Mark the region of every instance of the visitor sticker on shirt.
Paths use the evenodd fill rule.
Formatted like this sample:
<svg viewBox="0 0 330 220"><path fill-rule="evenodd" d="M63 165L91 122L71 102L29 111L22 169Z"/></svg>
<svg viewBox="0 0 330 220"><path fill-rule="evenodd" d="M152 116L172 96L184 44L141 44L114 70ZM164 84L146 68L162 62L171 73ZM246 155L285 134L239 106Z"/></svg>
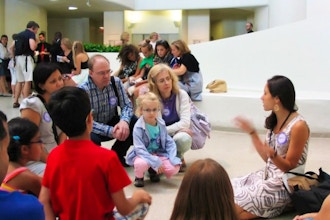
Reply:
<svg viewBox="0 0 330 220"><path fill-rule="evenodd" d="M51 118L48 112L45 112L43 115L43 117L44 121L49 122L47 123L51 122Z"/></svg>
<svg viewBox="0 0 330 220"><path fill-rule="evenodd" d="M110 97L110 98L109 102L111 106L113 106L117 105L117 97Z"/></svg>
<svg viewBox="0 0 330 220"><path fill-rule="evenodd" d="M170 109L166 107L163 109L163 115L165 116L169 116L170 114Z"/></svg>
<svg viewBox="0 0 330 220"><path fill-rule="evenodd" d="M288 139L287 135L283 132L282 132L278 134L277 139L277 143L281 145L285 144L286 142L287 144Z"/></svg>

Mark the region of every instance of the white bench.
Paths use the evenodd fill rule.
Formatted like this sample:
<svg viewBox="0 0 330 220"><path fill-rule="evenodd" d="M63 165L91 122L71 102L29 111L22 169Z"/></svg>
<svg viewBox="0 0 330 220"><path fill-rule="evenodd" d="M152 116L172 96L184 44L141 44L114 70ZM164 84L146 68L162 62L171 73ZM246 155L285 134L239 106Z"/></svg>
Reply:
<svg viewBox="0 0 330 220"><path fill-rule="evenodd" d="M242 115L252 120L256 128L256 129L265 131L264 126L265 118L271 113L264 111L261 97L264 91L241 90L228 88L228 93L211 93L206 90L203 93L203 101L194 103L205 113L206 113L214 129L229 130L238 130L233 123L233 118L239 115ZM330 94L325 94L309 92L296 92L296 103L298 107L298 112L304 116L310 128L312 135L330 136Z"/></svg>

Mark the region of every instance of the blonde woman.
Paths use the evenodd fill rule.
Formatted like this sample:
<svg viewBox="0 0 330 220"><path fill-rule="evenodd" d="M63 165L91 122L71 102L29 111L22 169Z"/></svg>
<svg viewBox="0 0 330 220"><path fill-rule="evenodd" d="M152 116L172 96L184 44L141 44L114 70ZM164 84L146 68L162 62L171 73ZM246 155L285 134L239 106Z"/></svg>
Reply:
<svg viewBox="0 0 330 220"><path fill-rule="evenodd" d="M69 38L62 38L61 43L61 45L60 45L63 52L59 55L56 58L59 65L61 69L64 74L70 74L72 70L74 67L73 62L72 47L72 43Z"/></svg>
<svg viewBox="0 0 330 220"><path fill-rule="evenodd" d="M74 41L72 48L73 56L74 69L71 71L71 75L70 75L74 82L78 84L78 85L87 80L89 72L88 66L88 62L89 58L87 54L84 49L82 42L78 41Z"/></svg>
<svg viewBox="0 0 330 220"><path fill-rule="evenodd" d="M168 65L164 64L158 64L153 66L149 72L148 77L149 90L157 95L161 101L163 108L161 114L162 118L165 122L167 130L170 136L172 136L176 144L177 148L177 156L181 159L182 163L180 170L180 172L184 172L186 168L186 164L184 158L184 153L188 151L191 147L192 143L192 133L190 129L190 119L191 115L190 110L190 102L188 94L183 90L179 88L178 83L178 78L172 69Z"/></svg>

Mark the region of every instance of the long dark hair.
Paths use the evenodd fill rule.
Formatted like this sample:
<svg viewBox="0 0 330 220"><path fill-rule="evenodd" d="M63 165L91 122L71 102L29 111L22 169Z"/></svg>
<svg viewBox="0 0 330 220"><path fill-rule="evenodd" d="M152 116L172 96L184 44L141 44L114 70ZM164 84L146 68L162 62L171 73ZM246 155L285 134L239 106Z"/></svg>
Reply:
<svg viewBox="0 0 330 220"><path fill-rule="evenodd" d="M271 78L267 80L267 85L269 90L272 97L278 97L280 101L284 108L288 110L290 112L295 112L297 111L297 107L295 103L295 89L293 84L290 79L284 76L280 75L276 75ZM265 128L269 129L273 129L276 126L277 122L277 118L274 112L272 111L270 115L266 118L265 123Z"/></svg>

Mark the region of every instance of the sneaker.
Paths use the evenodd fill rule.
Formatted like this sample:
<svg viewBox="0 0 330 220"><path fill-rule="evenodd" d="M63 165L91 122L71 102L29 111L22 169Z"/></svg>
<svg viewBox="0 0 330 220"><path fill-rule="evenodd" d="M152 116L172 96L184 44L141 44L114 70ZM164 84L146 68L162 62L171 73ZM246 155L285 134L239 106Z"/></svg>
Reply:
<svg viewBox="0 0 330 220"><path fill-rule="evenodd" d="M142 178L137 178L136 176L134 183L135 186L138 187L144 187L144 179Z"/></svg>
<svg viewBox="0 0 330 220"><path fill-rule="evenodd" d="M160 177L159 176L155 170L151 168L149 168L148 171L150 177L150 181L153 182L158 182L160 181Z"/></svg>
<svg viewBox="0 0 330 220"><path fill-rule="evenodd" d="M187 167L187 166L184 159L182 157L181 161L182 163L180 167L179 172L185 172Z"/></svg>

